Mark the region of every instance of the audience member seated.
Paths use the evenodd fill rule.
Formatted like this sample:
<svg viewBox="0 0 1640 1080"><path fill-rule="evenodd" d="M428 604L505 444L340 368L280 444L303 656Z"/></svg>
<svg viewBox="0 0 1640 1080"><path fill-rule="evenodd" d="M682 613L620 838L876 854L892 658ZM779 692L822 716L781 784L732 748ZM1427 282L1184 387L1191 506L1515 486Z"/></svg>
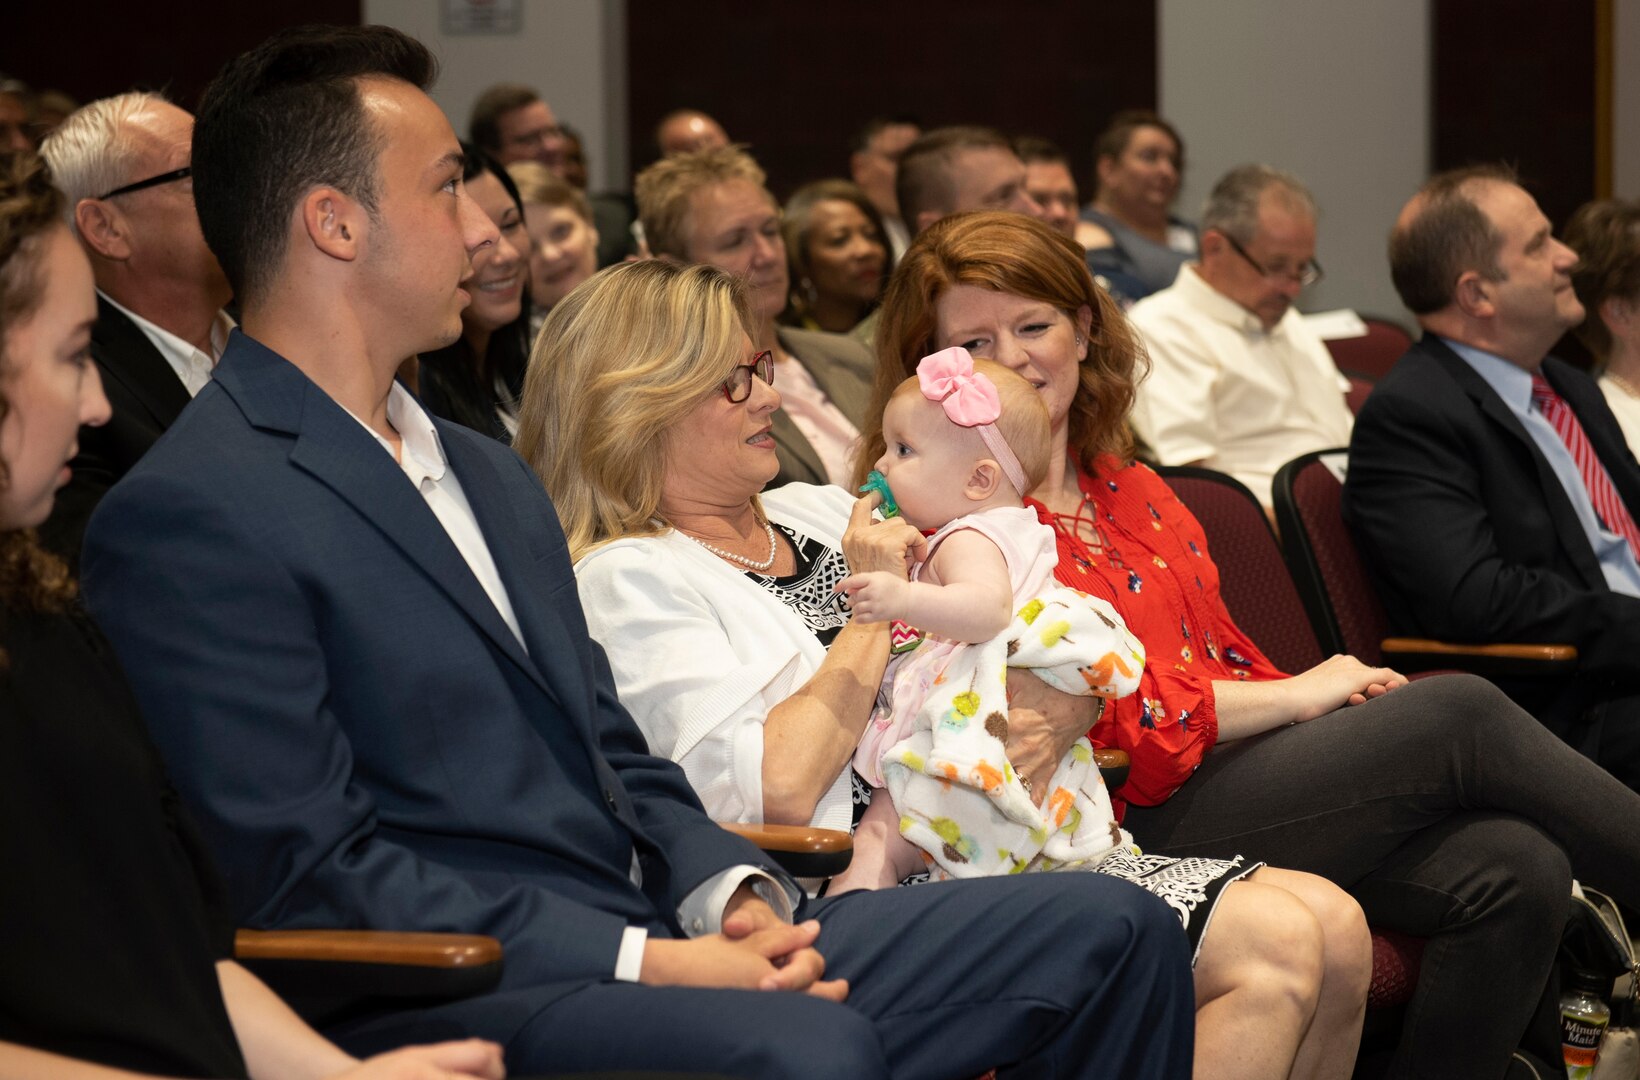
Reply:
<svg viewBox="0 0 1640 1080"><path fill-rule="evenodd" d="M864 345L845 336L777 325L777 318L788 302L789 277L778 204L764 185L764 173L751 157L735 146L667 157L640 173L635 184L640 219L652 254L684 263L708 263L745 279L755 320L753 337L758 349L771 352L786 407L768 418L784 482L846 482L851 470L850 456L869 395L872 361Z"/></svg>
<svg viewBox="0 0 1640 1080"><path fill-rule="evenodd" d="M1172 125L1154 113L1140 109L1118 112L1095 142L1096 191L1093 201L1082 211L1082 219L1097 230L1080 238L1088 250L1089 262L1096 274L1120 274L1138 281L1148 294L1172 286L1181 266L1198 254L1197 230L1171 212L1182 182L1184 143Z"/></svg>
<svg viewBox="0 0 1640 1080"><path fill-rule="evenodd" d="M46 519L79 431L103 424L111 416L96 367L85 360L97 307L89 259L63 222L64 201L33 154L0 151L0 310L7 314L0 346L0 704L0 864L9 885L0 892L0 938L6 956L0 986L0 1074L86 1079L135 1076L433 1078L502 1076L500 1047L476 1041L408 1049L362 1065L302 1023L267 987L231 959L233 932L221 885L189 816L180 811L124 681L94 625L76 608L74 584L63 562L37 545L31 529Z"/></svg>
<svg viewBox="0 0 1640 1080"><path fill-rule="evenodd" d="M1015 215L983 214L951 218L920 238L897 270L884 298L877 404L931 351L958 345L1013 367L1042 389L1061 454L1036 494L1041 518L1059 531L1058 580L1111 603L1146 648L1140 690L1095 718L1090 707L1071 710L1079 735L1090 727L1095 746L1119 746L1132 756L1130 780L1113 794L1137 843L1149 854L1214 856L1226 852L1326 877L1351 892L1373 924L1431 939L1390 1075L1412 1077L1500 1076L1545 987L1564 923L1571 872L1634 903L1640 899L1640 798L1564 746L1484 680L1454 674L1403 685L1399 675L1339 656L1292 678L1277 670L1234 624L1219 593L1219 576L1200 526L1156 474L1134 462L1123 422L1143 360L1138 339L1090 278L1080 247L1044 226ZM874 462L884 447L875 421L863 442L861 462ZM1044 754L1037 765L1010 755L1027 776L1057 760ZM1407 532L1423 535L1427 515L1411 512Z"/></svg>
<svg viewBox="0 0 1640 1080"><path fill-rule="evenodd" d="M222 309L232 292L200 232L189 172L193 116L153 94L129 93L90 103L67 119L41 149L67 199L72 229L89 255L98 289L98 317L90 346L113 411L109 423L82 433L72 475L42 533L48 546L76 565L87 520L102 496L134 466L209 381L234 323Z"/></svg>
<svg viewBox="0 0 1640 1080"><path fill-rule="evenodd" d="M1132 419L1137 430L1162 465L1200 464L1233 475L1270 508L1272 478L1281 465L1306 452L1343 445L1349 439L1352 417L1344 396L1349 387L1325 346L1293 306L1299 294L1322 275L1315 258L1317 210L1311 194L1294 176L1262 165L1232 168L1213 188L1203 214L1200 262L1187 265L1172 285L1134 305L1130 316L1143 338L1153 364L1149 378L1140 385Z"/></svg>
<svg viewBox="0 0 1640 1080"><path fill-rule="evenodd" d="M528 340L533 341L549 310L575 287L595 273L599 233L592 222L592 209L585 194L534 161L525 161L506 167L516 187L522 204L528 244L531 320Z"/></svg>
<svg viewBox="0 0 1640 1080"><path fill-rule="evenodd" d="M961 126L935 129L918 137L901 155L896 178L897 200L913 236L950 214L983 209L1004 209L1042 218L1044 211L1025 189L1026 168L1002 134L986 127ZM874 343L881 310L872 313L856 330L854 335L868 344Z"/></svg>
<svg viewBox="0 0 1640 1080"><path fill-rule="evenodd" d="M26 151L34 149L33 122L30 113L31 96L27 85L17 80L0 76L0 151Z"/></svg>
<svg viewBox="0 0 1640 1080"><path fill-rule="evenodd" d="M567 124L561 124L560 129L565 145L563 163L562 178L574 188L585 192L588 186L588 172L583 141L579 130Z"/></svg>
<svg viewBox="0 0 1640 1080"><path fill-rule="evenodd" d="M1043 209L1045 221L1053 228L1087 248L1110 244L1109 236L1101 227L1079 219L1077 189L1068 158L1058 146L1048 140L1033 136L1018 136L1012 146L1026 168L1025 190ZM1107 266L1096 271L1096 279L1124 308L1155 290L1130 274Z"/></svg>
<svg viewBox="0 0 1640 1080"><path fill-rule="evenodd" d="M469 118L469 140L502 165L533 159L562 177L568 143L553 111L534 89L518 83L500 83L490 87L481 93L474 105Z"/></svg>
<svg viewBox="0 0 1640 1080"><path fill-rule="evenodd" d="M856 136L849 162L851 177L875 207L882 221L892 260L897 261L909 245L910 235L900 211L896 193L897 166L901 153L921 135L920 123L907 117L877 117L868 122Z"/></svg>
<svg viewBox="0 0 1640 1080"><path fill-rule="evenodd" d="M1391 271L1398 293L1426 333L1378 386L1357 418L1343 507L1397 633L1467 642L1569 643L1578 649L1578 670L1573 677L1524 679L1504 684L1511 695L1565 741L1633 787L1640 787L1640 534L1640 471L1604 398L1590 378L1546 352L1585 316L1570 279L1578 254L1551 236L1548 220L1510 172L1497 167L1443 173L1427 183L1403 208L1389 242Z"/></svg>
<svg viewBox="0 0 1640 1080"><path fill-rule="evenodd" d="M657 148L661 157L724 148L731 143L722 125L708 115L695 109L680 109L667 114L656 126L654 137Z"/></svg>
<svg viewBox="0 0 1640 1080"><path fill-rule="evenodd" d="M848 334L875 307L890 270L883 223L874 205L856 185L843 179L813 181L798 189L787 202L782 219L783 238L787 254L791 298L782 320L806 329Z"/></svg>
<svg viewBox="0 0 1640 1080"><path fill-rule="evenodd" d="M921 135L902 152L896 176L896 193L901 212L913 236L953 213L985 209L1011 210L1041 219L1044 209L1028 194L1025 184L1026 170L1007 139L994 129L971 126L936 128Z"/></svg>
<svg viewBox="0 0 1640 1080"><path fill-rule="evenodd" d="M463 182L471 202L481 209L498 232L497 240L473 254L470 271L459 284L470 299L461 313L461 337L450 345L420 354L418 389L423 406L432 414L509 443L517 428L517 402L521 393L530 340L529 306L524 297L530 269L530 238L525 226L523 203L513 179L492 159L470 144L464 144Z"/></svg>
<svg viewBox="0 0 1640 1080"><path fill-rule="evenodd" d="M1094 228L1078 221L1080 204L1068 157L1057 145L1046 139L1029 135L1016 137L1012 144L1014 151L1026 168L1025 188L1027 193L1043 210L1042 220L1063 234L1085 245L1087 239L1100 235Z"/></svg>
<svg viewBox="0 0 1640 1080"><path fill-rule="evenodd" d="M927 541L904 517L872 522L876 496L858 501L839 488L794 485L758 494L778 470L762 431L781 401L766 360L752 344L732 278L646 263L613 270L561 306L544 330L528 387L520 446L560 505L592 636L605 648L618 692L654 749L678 761L712 815L720 819L849 825L855 801L872 798L850 766L890 655L889 624L850 618L837 588L852 573L883 573L901 581ZM1135 855L1100 864L1111 872L1006 876L1023 898L1048 878L1134 883L1173 903L1194 950L1198 1006L1195 1076L1286 1076L1299 1054L1299 1075L1344 1076L1354 1058L1370 961L1365 926L1356 904L1321 880L1214 860L1149 859ZM1027 952L1003 985L1030 984L1075 960ZM1069 941L1108 933L1106 912L1092 906L1073 916ZM985 881L981 878L839 897L898 895L925 897ZM619 464L634 456L655 465L643 475ZM1034 734L1023 721L1008 737L1029 744ZM913 963L920 953L908 940L897 962Z"/></svg>
<svg viewBox="0 0 1640 1080"><path fill-rule="evenodd" d="M1588 203L1575 213L1566 227L1565 242L1580 258L1571 271L1572 283L1586 314L1576 333L1599 364L1599 385L1632 453L1640 449L1640 203L1615 198Z"/></svg>
<svg viewBox="0 0 1640 1080"><path fill-rule="evenodd" d="M515 1070L670 1067L748 1076L973 1076L996 1064L1025 1074L1187 1076L1190 997L1184 944L1154 897L1086 874L1054 883L980 882L965 890L893 890L810 907L790 879L750 844L710 821L675 764L649 754L585 629L559 519L530 468L496 441L428 417L393 378L401 359L457 339L467 258L496 243L499 230L461 186L462 149L426 87L435 63L424 46L387 27L289 29L229 63L203 97L195 142L196 196L205 233L244 303L244 324L194 411L106 500L88 535L85 591L124 663L181 793L225 869L235 914L252 925L377 926L492 933L507 950L501 987L477 998L349 1019L349 1037L437 1025L495 1037ZM972 965L949 979L952 949L999 956L1004 946L1063 959L1019 997L1015 964ZM617 311L593 333L618 341L630 316ZM632 468L658 470L654 456L625 455ZM246 215L254 190L268 213ZM1109 912L1090 934L1086 912Z"/></svg>

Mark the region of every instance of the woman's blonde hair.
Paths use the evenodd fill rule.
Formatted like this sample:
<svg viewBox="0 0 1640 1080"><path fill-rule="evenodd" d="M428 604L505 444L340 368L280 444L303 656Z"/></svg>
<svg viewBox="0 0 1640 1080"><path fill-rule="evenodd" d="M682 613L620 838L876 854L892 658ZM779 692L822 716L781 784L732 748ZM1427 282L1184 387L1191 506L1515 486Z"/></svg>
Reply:
<svg viewBox="0 0 1640 1080"><path fill-rule="evenodd" d="M594 224L593 212L586 194L560 178L545 166L533 160L525 160L508 164L504 167L516 186L521 201L526 204L569 208L588 224Z"/></svg>
<svg viewBox="0 0 1640 1080"><path fill-rule="evenodd" d="M515 447L538 474L554 502L575 560L603 543L622 537L661 534L671 527L660 516L670 428L686 412L719 386L740 355L751 318L743 287L737 278L708 265L679 266L660 259L617 265L582 283L552 309L537 339L525 382Z"/></svg>
<svg viewBox="0 0 1640 1080"><path fill-rule="evenodd" d="M913 375L920 358L936 350L936 304L954 286L967 285L1050 304L1074 319L1082 307L1091 311L1087 357L1079 368L1079 384L1068 415L1068 451L1085 471L1093 471L1095 459L1107 453L1125 459L1133 455L1133 440L1127 421L1137 386L1149 366L1140 338L1103 288L1095 283L1080 245L1039 221L1017 213L990 211L959 214L943 219L920 234L897 267L884 294L876 340L878 363L872 403L861 426L862 444L856 463L860 480L883 451L882 413L889 397L905 377Z"/></svg>
<svg viewBox="0 0 1640 1080"><path fill-rule="evenodd" d="M765 173L740 143L728 146L665 157L646 168L634 179L634 194L639 218L649 250L655 255L688 261L692 258L688 250L688 225L694 193L736 180L743 180L760 189L773 207L778 209L778 203L767 190Z"/></svg>

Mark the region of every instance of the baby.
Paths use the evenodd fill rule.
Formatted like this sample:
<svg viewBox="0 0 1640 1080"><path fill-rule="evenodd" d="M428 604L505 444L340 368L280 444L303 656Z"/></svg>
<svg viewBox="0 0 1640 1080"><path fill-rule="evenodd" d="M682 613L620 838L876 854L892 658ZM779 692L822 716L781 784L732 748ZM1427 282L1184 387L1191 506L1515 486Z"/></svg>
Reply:
<svg viewBox="0 0 1640 1080"><path fill-rule="evenodd" d="M979 876L1068 866L1089 867L1131 840L1117 826L1087 739L1079 740L1058 767L1038 805L1004 754L1007 731L1006 667L1024 667L1063 691L1114 699L1135 690L1143 663L1143 650L1106 603L1055 584L1056 536L1021 500L1045 475L1052 447L1047 409L1026 379L1000 365L955 347L922 359L916 377L898 386L883 415L886 451L877 464L887 505L920 530L933 530L924 559L905 580L884 572L853 574L840 583L858 621L894 621L894 652L876 710L855 758L855 769L878 790L856 833L854 863L831 885L831 892L888 886L926 867L937 877Z"/></svg>

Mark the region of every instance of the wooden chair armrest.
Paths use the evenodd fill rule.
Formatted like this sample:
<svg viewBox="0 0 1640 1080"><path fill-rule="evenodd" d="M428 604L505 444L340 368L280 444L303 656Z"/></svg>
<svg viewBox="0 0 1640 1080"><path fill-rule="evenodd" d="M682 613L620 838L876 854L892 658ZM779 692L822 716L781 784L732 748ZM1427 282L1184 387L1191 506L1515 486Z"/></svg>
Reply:
<svg viewBox="0 0 1640 1080"><path fill-rule="evenodd" d="M720 823L722 828L748 839L766 853L780 866L796 877L831 877L843 872L853 857L853 836L847 832L810 826L766 824Z"/></svg>
<svg viewBox="0 0 1640 1080"><path fill-rule="evenodd" d="M853 838L848 832L809 826L768 824L721 823L722 828L748 839L764 851L831 853L852 850Z"/></svg>
<svg viewBox="0 0 1640 1080"><path fill-rule="evenodd" d="M458 1000L487 992L499 984L504 964L501 943L492 937L465 934L338 930L289 930L267 931L239 929L235 938L235 958L269 985L309 1023L319 1027L363 1008L379 1007L386 1002Z"/></svg>
<svg viewBox="0 0 1640 1080"><path fill-rule="evenodd" d="M1577 666L1578 652L1575 646L1563 644L1501 643L1491 644L1465 644L1418 638L1391 637L1383 640L1381 647L1385 663L1411 671L1433 668L1454 668L1493 678L1556 677L1571 673Z"/></svg>
<svg viewBox="0 0 1640 1080"><path fill-rule="evenodd" d="M1130 767L1130 757L1126 751L1115 748L1098 748L1093 751L1095 763L1108 789L1114 791L1126 783Z"/></svg>
<svg viewBox="0 0 1640 1080"><path fill-rule="evenodd" d="M500 942L491 937L463 934L341 930L291 930L263 931L239 928L234 939L236 960L298 961L397 965L434 968L467 968L497 963L503 958Z"/></svg>

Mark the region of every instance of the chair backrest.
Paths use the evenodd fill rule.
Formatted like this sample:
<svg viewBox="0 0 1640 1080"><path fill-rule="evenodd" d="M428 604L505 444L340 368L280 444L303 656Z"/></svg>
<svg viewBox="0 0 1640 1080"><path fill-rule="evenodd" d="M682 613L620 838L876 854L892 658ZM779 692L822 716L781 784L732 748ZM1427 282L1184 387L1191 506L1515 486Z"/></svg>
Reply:
<svg viewBox="0 0 1640 1080"><path fill-rule="evenodd" d="M1208 469L1180 465L1157 470L1200 523L1208 539L1209 552L1219 570L1221 595L1236 625L1282 670L1296 674L1319 663L1324 656L1262 506L1247 488L1230 476Z"/></svg>
<svg viewBox="0 0 1640 1080"><path fill-rule="evenodd" d="M1351 371L1342 372L1350 383L1350 388L1344 397L1352 415L1358 415L1363 404L1374 388L1376 383L1376 379Z"/></svg>
<svg viewBox="0 0 1640 1080"><path fill-rule="evenodd" d="M1284 465L1276 474L1273 489L1275 509L1289 565L1324 651L1351 654L1372 666L1382 662L1381 644L1388 632L1387 617L1341 514L1342 474L1347 467L1347 450L1339 449L1308 453Z"/></svg>
<svg viewBox="0 0 1640 1080"><path fill-rule="evenodd" d="M1381 379L1413 343L1413 339L1403 327L1390 320L1374 316L1361 316L1367 328L1366 336L1327 340L1325 343L1337 366L1343 372L1360 374L1374 380Z"/></svg>

